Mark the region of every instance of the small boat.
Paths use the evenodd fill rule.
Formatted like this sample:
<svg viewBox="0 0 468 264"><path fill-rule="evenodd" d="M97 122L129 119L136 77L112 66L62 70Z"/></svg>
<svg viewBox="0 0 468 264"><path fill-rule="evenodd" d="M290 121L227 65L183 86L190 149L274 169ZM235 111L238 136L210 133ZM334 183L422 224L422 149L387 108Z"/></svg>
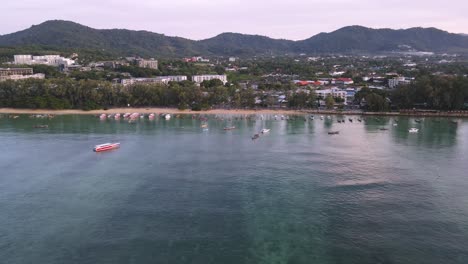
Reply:
<svg viewBox="0 0 468 264"><path fill-rule="evenodd" d="M270 129L262 129L261 132L263 134L270 132Z"/></svg>
<svg viewBox="0 0 468 264"><path fill-rule="evenodd" d="M106 114L101 114L99 118L101 119L99 120L106 120L107 118Z"/></svg>
<svg viewBox="0 0 468 264"><path fill-rule="evenodd" d="M449 121L453 124L458 125L458 121L453 120Z"/></svg>
<svg viewBox="0 0 468 264"><path fill-rule="evenodd" d="M342 123L342 121L341 120L337 120L338 123Z"/></svg>
<svg viewBox="0 0 468 264"><path fill-rule="evenodd" d="M322 116L320 116L320 120L323 120L325 118Z"/></svg>
<svg viewBox="0 0 468 264"><path fill-rule="evenodd" d="M165 120L170 120L171 119L171 115L169 114L167 114L164 116Z"/></svg>
<svg viewBox="0 0 468 264"><path fill-rule="evenodd" d="M258 139L260 136L259 134L255 134L252 138L252 140Z"/></svg>
<svg viewBox="0 0 468 264"><path fill-rule="evenodd" d="M235 129L235 126L232 126L228 127L224 127L224 130L231 130Z"/></svg>
<svg viewBox="0 0 468 264"><path fill-rule="evenodd" d="M398 124L396 123L394 123L393 126L398 126Z"/></svg>
<svg viewBox="0 0 468 264"><path fill-rule="evenodd" d="M122 114L119 113L115 114L114 118L115 120L119 120L121 116L121 115Z"/></svg>
<svg viewBox="0 0 468 264"><path fill-rule="evenodd" d="M342 119L342 123L345 123L345 119Z"/></svg>
<svg viewBox="0 0 468 264"><path fill-rule="evenodd" d="M416 124L417 123L420 123L422 121L419 119L415 119Z"/></svg>
<svg viewBox="0 0 468 264"><path fill-rule="evenodd" d="M385 131L390 130L387 128L381 128L378 130Z"/></svg>
<svg viewBox="0 0 468 264"><path fill-rule="evenodd" d="M353 122L353 119L349 118L348 120L351 122Z"/></svg>
<svg viewBox="0 0 468 264"><path fill-rule="evenodd" d="M155 118L155 114L152 113L148 116L149 120L154 120Z"/></svg>
<svg viewBox="0 0 468 264"><path fill-rule="evenodd" d="M34 126L32 127L34 128L48 128L48 125L36 125Z"/></svg>
<svg viewBox="0 0 468 264"><path fill-rule="evenodd" d="M93 149L94 152L100 152L112 150L117 149L120 147L120 143L106 143L104 144L96 145Z"/></svg>
<svg viewBox="0 0 468 264"><path fill-rule="evenodd" d="M359 121L357 122L362 122L362 120L360 119L356 119Z"/></svg>
<svg viewBox="0 0 468 264"><path fill-rule="evenodd" d="M203 124L202 123L201 128L207 128L208 126L208 124Z"/></svg>
<svg viewBox="0 0 468 264"><path fill-rule="evenodd" d="M312 116L308 117L312 120L314 120L314 116Z"/></svg>
<svg viewBox="0 0 468 264"><path fill-rule="evenodd" d="M327 133L330 135L335 135L339 134L339 131L331 131Z"/></svg>
<svg viewBox="0 0 468 264"><path fill-rule="evenodd" d="M419 129L415 128L412 128L408 130L410 134L411 133L418 133Z"/></svg>

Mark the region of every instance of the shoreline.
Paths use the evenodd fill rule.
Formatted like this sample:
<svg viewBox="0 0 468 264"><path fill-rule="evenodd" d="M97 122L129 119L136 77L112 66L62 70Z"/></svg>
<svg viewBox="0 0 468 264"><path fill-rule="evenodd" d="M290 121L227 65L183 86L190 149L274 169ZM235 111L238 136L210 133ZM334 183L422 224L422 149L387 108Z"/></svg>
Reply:
<svg viewBox="0 0 468 264"><path fill-rule="evenodd" d="M225 115L246 115L267 114L306 115L316 114L329 115L351 115L374 116L406 116L429 117L449 117L468 118L468 111L436 112L423 112L413 111L391 112L373 112L351 111L308 110L274 109L216 109L200 111L184 110L180 110L176 108L158 108L152 107L150 108L114 108L106 110L95 110L87 111L76 109L61 110L39 109L34 109L0 108L0 114L43 114L66 115L89 115L125 113L137 113L148 114L152 113L159 114L202 114Z"/></svg>

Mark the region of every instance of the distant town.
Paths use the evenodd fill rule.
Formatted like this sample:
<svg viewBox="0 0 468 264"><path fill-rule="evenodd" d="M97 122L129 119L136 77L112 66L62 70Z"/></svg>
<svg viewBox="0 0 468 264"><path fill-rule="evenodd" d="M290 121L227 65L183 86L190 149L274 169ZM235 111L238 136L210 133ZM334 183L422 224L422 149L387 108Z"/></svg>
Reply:
<svg viewBox="0 0 468 264"><path fill-rule="evenodd" d="M243 108L269 108L318 109L387 111L399 109L425 109L458 110L468 109L468 90L467 86L468 58L458 55L413 52L395 54L387 56L328 55L324 56L308 56L304 54L293 57L254 57L250 58L228 57L205 58L201 56L177 59L161 59L134 57L122 57L113 60L93 61L82 60L77 52L67 56L46 54L42 55L19 54L13 56L12 60L3 64L0 69L0 88L18 84L11 84L31 80L43 82L51 87L58 85L57 80L66 79L72 82L85 81L97 81L88 85L102 86L104 82L115 90L113 96L118 93L119 97L106 102L100 97L89 99L94 103L90 105L85 102L72 102L67 99L61 104L46 103L38 104L21 102L13 98L11 102L1 101L3 107L90 108L90 109L123 106L154 106L177 107L182 109ZM191 87L198 92L178 90L176 96L169 91L176 85L183 87ZM136 99L136 95L122 97L124 93L146 93L146 99ZM437 88L438 84L453 87L453 91L445 87ZM45 101L64 98L49 98L53 91ZM159 91L157 95L153 94L151 89ZM425 91L429 85L433 90ZM140 89L150 89L143 92Z"/></svg>

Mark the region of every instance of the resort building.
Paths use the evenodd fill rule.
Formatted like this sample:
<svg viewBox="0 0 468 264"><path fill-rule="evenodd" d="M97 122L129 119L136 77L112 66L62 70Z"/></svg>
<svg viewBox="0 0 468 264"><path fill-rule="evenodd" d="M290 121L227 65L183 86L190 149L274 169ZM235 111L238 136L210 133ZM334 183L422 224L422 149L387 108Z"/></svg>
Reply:
<svg viewBox="0 0 468 264"><path fill-rule="evenodd" d="M33 74L33 69L31 68L0 68L0 81L11 80L19 80L32 78L39 79L44 79L46 75L42 74Z"/></svg>
<svg viewBox="0 0 468 264"><path fill-rule="evenodd" d="M54 66L64 66L66 67L71 65L75 63L75 61L74 60L59 56L60 55L44 55L40 56L24 55L14 55L14 61L13 63L17 65L31 65L40 64Z"/></svg>
<svg viewBox="0 0 468 264"><path fill-rule="evenodd" d="M167 84L170 82L178 82L185 81L187 80L187 76L179 75L181 76L161 76L153 78L139 78L123 79L121 80L121 84L125 86L136 84L152 84L156 83L163 84Z"/></svg>
<svg viewBox="0 0 468 264"><path fill-rule="evenodd" d="M136 61L138 62L137 63L138 67L145 68L158 69L158 61L153 59L148 60L140 59Z"/></svg>
<svg viewBox="0 0 468 264"><path fill-rule="evenodd" d="M219 79L220 80L225 84L227 83L227 76L225 75L196 75L192 76L192 81L196 83L202 83L203 81L207 81L215 79Z"/></svg>

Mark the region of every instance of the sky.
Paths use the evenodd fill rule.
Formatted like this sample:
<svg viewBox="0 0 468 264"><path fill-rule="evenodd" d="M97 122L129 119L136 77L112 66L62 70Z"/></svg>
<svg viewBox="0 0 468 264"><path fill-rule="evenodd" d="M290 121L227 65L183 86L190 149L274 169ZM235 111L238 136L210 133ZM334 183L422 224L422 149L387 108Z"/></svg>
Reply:
<svg viewBox="0 0 468 264"><path fill-rule="evenodd" d="M434 27L455 33L468 33L468 0L462 0L348 0L286 0L282 1L272 0L39 0L2 0L0 22L0 35L11 33L28 28L48 20L58 19L72 21L97 29L122 28L137 30L146 30L172 36L178 36L197 40L213 37L224 32L231 32L262 35L277 38L300 40L308 38L321 32L330 32L345 26L358 25L375 28L390 28L397 29L415 27Z"/></svg>

